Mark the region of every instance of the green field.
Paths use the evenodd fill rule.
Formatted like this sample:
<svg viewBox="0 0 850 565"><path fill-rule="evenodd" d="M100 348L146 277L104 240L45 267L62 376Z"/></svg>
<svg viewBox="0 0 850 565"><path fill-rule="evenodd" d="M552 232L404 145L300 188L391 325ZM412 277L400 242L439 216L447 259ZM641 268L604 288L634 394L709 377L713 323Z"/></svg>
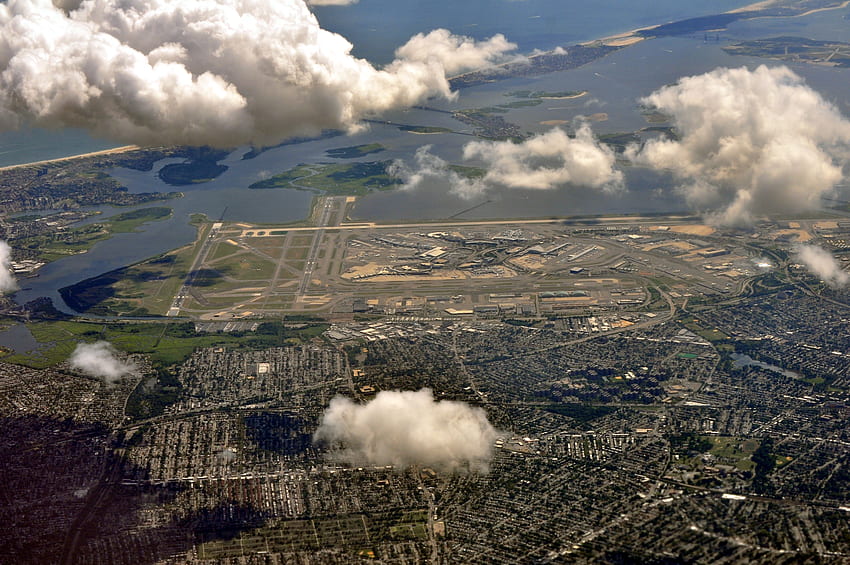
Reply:
<svg viewBox="0 0 850 565"><path fill-rule="evenodd" d="M306 259L309 252L309 247L290 247L285 254L285 258L288 260L302 260Z"/></svg>
<svg viewBox="0 0 850 565"><path fill-rule="evenodd" d="M219 150L201 147L190 150L192 154L185 162L166 165L159 170L158 176L164 183L175 186L188 185L208 182L216 178L228 170L228 166L218 164L218 161L223 160L231 152L227 150Z"/></svg>
<svg viewBox="0 0 850 565"><path fill-rule="evenodd" d="M684 319L680 319L679 323L689 330L703 338L711 342L724 341L729 339L729 336L718 329L706 326L696 318L688 318Z"/></svg>
<svg viewBox="0 0 850 565"><path fill-rule="evenodd" d="M348 159L353 158L357 158L384 151L385 147L379 143L374 143L370 144L366 144L340 148L330 149L325 152L327 156L337 158L343 158Z"/></svg>
<svg viewBox="0 0 850 565"><path fill-rule="evenodd" d="M719 463L732 465L741 470L752 470L755 465L750 459L759 446L759 442L754 439L746 439L731 437L713 437L706 438L713 444L710 450L711 454L717 457Z"/></svg>
<svg viewBox="0 0 850 565"><path fill-rule="evenodd" d="M101 315L135 316L148 315L165 315L190 268L196 251L195 246L187 246L130 266L121 268L63 288L59 292L69 305L77 311Z"/></svg>
<svg viewBox="0 0 850 565"><path fill-rule="evenodd" d="M243 349L255 349L300 343L321 335L328 326L322 323L306 324L301 327L286 327L277 322L269 322L260 325L256 332L244 334L226 333L197 334L192 322L111 322L107 323L74 321L45 321L26 324L40 346L36 353L7 355L3 361L39 368L49 367L65 361L79 342L91 342L103 339L111 342L117 349L130 353L148 353L155 364L167 366L182 362L198 347L223 346Z"/></svg>
<svg viewBox="0 0 850 565"><path fill-rule="evenodd" d="M38 259L48 262L67 256L86 252L99 242L108 239L115 233L125 233L132 232L145 223L165 219L171 216L173 209L166 207L149 207L122 213L99 222L60 231L32 236L15 240L14 247L28 249L36 253Z"/></svg>
<svg viewBox="0 0 850 565"><path fill-rule="evenodd" d="M404 539L427 540L428 536L427 524L428 522L428 514L427 510L406 511L397 524L390 527L389 530L390 536L394 539Z"/></svg>
<svg viewBox="0 0 850 565"><path fill-rule="evenodd" d="M487 173L486 169L475 167L456 165L449 165L448 168L462 177L473 180L483 178Z"/></svg>
<svg viewBox="0 0 850 565"><path fill-rule="evenodd" d="M238 281L260 281L267 282L274 274L276 268L276 264L272 262L254 255L247 255L240 257L238 262L232 263L228 263L231 267L225 270L226 275Z"/></svg>
<svg viewBox="0 0 850 565"><path fill-rule="evenodd" d="M225 257L229 257L241 251L239 247L225 241L220 241L215 244L213 251L208 254L208 261L212 262Z"/></svg>
<svg viewBox="0 0 850 565"><path fill-rule="evenodd" d="M318 191L331 195L363 195L376 190L390 190L402 182L386 174L389 161L379 162L360 162L345 164L337 164L321 163L313 165L301 165L264 180L251 184L248 188L257 189L289 188Z"/></svg>
<svg viewBox="0 0 850 565"><path fill-rule="evenodd" d="M537 106L543 103L543 99L536 98L535 99L521 100L515 101L508 103L499 105L498 108L513 109L525 107L532 107Z"/></svg>
<svg viewBox="0 0 850 565"><path fill-rule="evenodd" d="M399 130L412 133L424 134L452 133L453 130L444 127L432 126L406 125L397 126Z"/></svg>

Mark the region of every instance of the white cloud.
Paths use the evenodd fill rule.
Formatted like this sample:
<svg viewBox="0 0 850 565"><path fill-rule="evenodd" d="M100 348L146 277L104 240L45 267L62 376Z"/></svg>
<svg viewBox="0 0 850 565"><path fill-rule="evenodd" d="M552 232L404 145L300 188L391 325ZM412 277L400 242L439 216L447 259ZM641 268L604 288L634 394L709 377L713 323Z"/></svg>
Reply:
<svg viewBox="0 0 850 565"><path fill-rule="evenodd" d="M841 266L832 254L828 251L816 245L799 245L795 250L794 256L796 260L806 266L808 270L818 277L831 287L842 287L847 285L850 280L850 273L843 270Z"/></svg>
<svg viewBox="0 0 850 565"><path fill-rule="evenodd" d="M486 471L497 434L482 409L471 407L463 402L447 401L435 402L430 388L417 391L382 391L371 401L365 404L356 404L347 398L339 397L332 399L314 436L315 441L339 448L335 456L351 464L391 465L402 467L418 464L446 471Z"/></svg>
<svg viewBox="0 0 850 565"><path fill-rule="evenodd" d="M488 171L483 180L489 184L497 184L512 188L548 190L567 184L586 186L597 188L616 188L622 185L622 173L614 168L616 158L613 151L596 140L589 125L585 123L577 129L575 137L569 137L561 128L554 128L548 132L534 136L520 143L484 141L470 142L464 146L463 157L465 161L476 160L483 162Z"/></svg>
<svg viewBox="0 0 850 565"><path fill-rule="evenodd" d="M395 160L388 169L388 174L400 178L403 183L401 190L412 190L418 188L427 178L444 180L450 184L452 192L469 198L484 191L487 187L478 179L471 179L463 177L451 169L449 163L430 152L432 145L426 145L417 149L414 156L414 167L408 166L403 160Z"/></svg>
<svg viewBox="0 0 850 565"><path fill-rule="evenodd" d="M398 61L415 62L442 67L449 76L470 69L475 69L488 66L491 62L500 58L506 53L515 49L516 45L510 42L501 34L497 34L485 41L478 42L468 37L454 35L444 29L438 29L425 34L420 33L414 36L403 46L396 50L395 54Z"/></svg>
<svg viewBox="0 0 850 565"><path fill-rule="evenodd" d="M107 341L99 341L91 344L79 343L70 357L69 362L72 369L78 370L88 375L101 378L108 384L113 384L125 376L133 374L137 371L136 365L131 362L119 359L117 350Z"/></svg>
<svg viewBox="0 0 850 565"><path fill-rule="evenodd" d="M497 61L515 47L500 35L482 43L454 36L443 30L418 35L398 50L398 58L382 70L351 55L352 45L342 36L322 29L304 0L116 0L60 0L61 9L47 0L12 0L0 5L0 127L9 128L28 122L50 127L81 126L101 135L139 144L205 144L224 146L272 144L292 135L313 134L325 128L352 129L363 116L414 104L432 96L452 96L446 76L472 65L478 66Z"/></svg>
<svg viewBox="0 0 850 565"><path fill-rule="evenodd" d="M561 128L555 128L545 133L534 136L520 143L508 141L473 141L463 146L463 160L468 165L481 165L486 170L482 178L466 179L450 169L446 161L430 153L430 146L420 147L415 156L415 167L410 167L398 160L390 171L403 180L406 188L415 188L428 177L445 179L451 184L453 192L465 198L474 197L493 187L503 187L517 189L551 190L569 184L591 187L596 189L613 190L622 188L623 178L622 172L615 169L616 156L612 150L595 139L589 125L585 123L578 128L575 137L570 137Z"/></svg>
<svg viewBox="0 0 850 565"><path fill-rule="evenodd" d="M642 148L632 147L627 153L635 162L670 171L685 183L681 188L689 203L697 209L710 210L715 221L726 224L748 224L756 214L796 211L818 207L821 196L830 192L843 177L842 167L850 140L850 124L835 107L824 99L788 68L759 66L756 70L719 68L702 75L683 78L676 84L662 88L643 99L643 103L673 117L681 140L651 140Z"/></svg>
<svg viewBox="0 0 850 565"><path fill-rule="evenodd" d="M8 293L19 289L11 269L11 248L7 242L0 240L0 293Z"/></svg>

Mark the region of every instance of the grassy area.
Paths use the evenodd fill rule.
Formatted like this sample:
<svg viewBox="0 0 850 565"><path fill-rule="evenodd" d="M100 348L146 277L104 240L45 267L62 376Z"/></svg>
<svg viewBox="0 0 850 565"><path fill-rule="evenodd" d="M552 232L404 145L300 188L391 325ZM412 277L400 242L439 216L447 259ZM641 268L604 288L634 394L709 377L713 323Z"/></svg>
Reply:
<svg viewBox="0 0 850 565"><path fill-rule="evenodd" d="M189 245L129 266L114 270L58 290L65 301L76 311L100 315L135 316L164 315L167 311L190 269L201 246ZM200 229L199 240L203 240L208 234L211 224L194 222ZM197 284L203 284L213 271L207 270L195 278Z"/></svg>
<svg viewBox="0 0 850 565"><path fill-rule="evenodd" d="M741 470L752 470L755 466L751 458L760 445L758 441L754 439L745 439L733 437L721 437L714 436L706 438L713 444L709 452L716 457L719 463L732 465Z"/></svg>
<svg viewBox="0 0 850 565"><path fill-rule="evenodd" d="M293 237L290 247L308 247L311 245L313 237L312 235L298 235Z"/></svg>
<svg viewBox="0 0 850 565"><path fill-rule="evenodd" d="M541 99L531 99L527 100L519 100L504 104L500 104L498 108L513 109L525 107L533 107L542 104L543 100Z"/></svg>
<svg viewBox="0 0 850 565"><path fill-rule="evenodd" d="M473 180L483 178L487 173L486 169L475 167L456 165L449 165L448 168L462 177Z"/></svg>
<svg viewBox="0 0 850 565"><path fill-rule="evenodd" d="M159 170L158 176L164 183L175 186L188 185L209 182L228 170L228 166L217 163L228 156L229 151L202 147L193 149L191 158L185 162L166 165Z"/></svg>
<svg viewBox="0 0 850 565"><path fill-rule="evenodd" d="M244 255L234 266L234 268L227 270L228 276L238 280L247 281L257 280L268 281L273 276L277 265L272 262L253 255Z"/></svg>
<svg viewBox="0 0 850 565"><path fill-rule="evenodd" d="M208 261L212 262L232 255L240 251L239 247L225 241L219 241L216 245L213 251L208 256Z"/></svg>
<svg viewBox="0 0 850 565"><path fill-rule="evenodd" d="M130 266L115 270L61 289L60 293L69 305L77 311L101 315L137 316L144 315L165 315L191 266L195 251L195 246L186 246L179 249Z"/></svg>
<svg viewBox="0 0 850 565"><path fill-rule="evenodd" d="M110 230L114 233L127 233L132 232L145 223L152 221L162 220L171 217L173 210L168 207L148 207L122 213L107 219L105 223L108 223Z"/></svg>
<svg viewBox="0 0 850 565"><path fill-rule="evenodd" d="M57 321L28 324L28 328L40 346L37 351L25 354L19 353L14 353L3 358L4 361L38 368L43 368L55 365L67 359L80 341L95 341L102 338L102 326L98 324L81 324L74 322Z"/></svg>
<svg viewBox="0 0 850 565"><path fill-rule="evenodd" d="M443 127L433 126L405 125L402 125L397 128L402 131L411 132L409 133L426 134L451 133L452 131L451 129Z"/></svg>
<svg viewBox="0 0 850 565"><path fill-rule="evenodd" d="M657 288L653 286L647 287L649 295L647 303L641 309L645 311L655 311L667 308L667 303Z"/></svg>
<svg viewBox="0 0 850 565"><path fill-rule="evenodd" d="M325 152L327 156L337 158L343 158L347 159L352 158L357 158L384 151L385 147L379 143L372 143L370 144L366 144L354 146L332 149L330 149Z"/></svg>
<svg viewBox="0 0 850 565"><path fill-rule="evenodd" d="M262 323L257 331L243 335L238 333L225 333L197 334L192 322L133 323L111 322L107 323L75 321L44 321L26 324L34 337L42 346L37 353L30 354L14 354L3 357L4 361L40 368L53 366L66 360L79 342L90 342L102 339L109 341L123 352L149 354L154 365L169 366L184 361L198 347L224 346L241 349L254 349L302 343L321 335L328 327L325 323L306 323L291 327L275 322Z"/></svg>
<svg viewBox="0 0 850 565"><path fill-rule="evenodd" d="M285 258L288 260L302 260L306 259L309 252L309 247L290 247L285 254Z"/></svg>
<svg viewBox="0 0 850 565"><path fill-rule="evenodd" d="M16 240L14 246L34 251L40 260L48 262L67 256L86 252L99 242L108 239L115 233L126 233L134 231L140 226L147 222L160 220L170 217L173 209L166 207L149 207L122 213L102 221L61 231L41 234Z"/></svg>
<svg viewBox="0 0 850 565"><path fill-rule="evenodd" d="M677 321L686 328L696 334L711 342L724 341L730 339L728 335L716 328L709 327L705 325L697 318L684 318Z"/></svg>
<svg viewBox="0 0 850 565"><path fill-rule="evenodd" d="M362 162L339 164L324 163L313 165L301 165L267 179L251 184L248 188L255 189L290 188L314 190L333 195L363 195L376 190L390 190L402 182L387 174L388 160L379 162Z"/></svg>

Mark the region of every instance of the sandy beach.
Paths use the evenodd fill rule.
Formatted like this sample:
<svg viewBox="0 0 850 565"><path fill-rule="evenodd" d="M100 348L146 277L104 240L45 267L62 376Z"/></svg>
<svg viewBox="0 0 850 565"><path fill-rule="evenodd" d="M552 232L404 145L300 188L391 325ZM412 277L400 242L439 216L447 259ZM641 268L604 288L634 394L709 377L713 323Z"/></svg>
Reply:
<svg viewBox="0 0 850 565"><path fill-rule="evenodd" d="M637 43L646 39L640 32L647 31L660 27L660 25L654 25L635 29L584 43L581 45L596 45L601 44L614 47L626 47ZM760 10L769 8L775 4L780 3L782 0L762 0L724 13L732 14ZM836 6L815 9L793 16L794 17L801 17L810 15L814 13L844 8L850 5L850 0L848 0Z"/></svg>
<svg viewBox="0 0 850 565"><path fill-rule="evenodd" d="M780 0L763 0L737 9L731 10L726 13L737 13L756 10L764 9L769 7L774 4L775 4Z"/></svg>
<svg viewBox="0 0 850 565"><path fill-rule="evenodd" d="M27 167L53 163L73 160L97 156L123 153L140 149L140 147L135 145L128 145L105 150L98 151L45 160L0 167L0 172L10 170Z"/></svg>

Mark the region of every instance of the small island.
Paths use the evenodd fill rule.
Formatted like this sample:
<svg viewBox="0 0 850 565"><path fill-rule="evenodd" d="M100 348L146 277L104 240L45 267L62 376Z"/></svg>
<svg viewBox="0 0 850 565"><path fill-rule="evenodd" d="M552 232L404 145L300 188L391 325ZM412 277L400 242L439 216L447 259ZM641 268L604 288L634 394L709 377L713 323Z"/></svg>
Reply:
<svg viewBox="0 0 850 565"><path fill-rule="evenodd" d="M460 176L470 180L482 179L486 174L487 170L482 168L452 164L447 167Z"/></svg>
<svg viewBox="0 0 850 565"><path fill-rule="evenodd" d="M251 184L249 188L256 189L292 188L320 192L331 195L359 196L375 190L389 190L400 184L400 180L390 176L387 171L390 161L376 161L374 162L360 162L345 164L320 163L307 165L303 164L266 179Z"/></svg>
<svg viewBox="0 0 850 565"><path fill-rule="evenodd" d="M230 150L215 150L207 148L186 148L190 155L185 162L166 165L158 171L158 176L164 183L174 186L182 186L210 182L228 170L228 166L218 163L229 155Z"/></svg>
<svg viewBox="0 0 850 565"><path fill-rule="evenodd" d="M328 157L346 159L350 159L357 158L384 151L385 147L379 143L372 143L370 144L366 144L354 146L331 149L326 150L325 153Z"/></svg>
<svg viewBox="0 0 850 565"><path fill-rule="evenodd" d="M416 134L431 134L452 133L451 129L443 127L431 126L409 125L399 125L398 130Z"/></svg>
<svg viewBox="0 0 850 565"><path fill-rule="evenodd" d="M506 93L505 96L516 98L520 98L532 100L558 100L578 98L586 95L588 91L584 90L552 92L523 90L519 90ZM515 102L511 104L519 104Z"/></svg>
<svg viewBox="0 0 850 565"><path fill-rule="evenodd" d="M486 108L463 110L458 111L453 114L454 118L474 128L473 133L477 136L490 139L520 139L524 138L524 134L518 125L509 122L495 113L505 113L506 110L488 107Z"/></svg>
<svg viewBox="0 0 850 565"><path fill-rule="evenodd" d="M110 238L113 234L134 232L142 225L148 222L163 220L172 216L172 208L159 206L138 209L122 213L98 222L75 227L69 226L61 230L55 230L46 225L44 229L33 229L34 232L21 237L13 237L9 238L21 257L47 263L63 257L87 252L97 243ZM49 220L58 215L53 215L47 218ZM56 224L56 220L48 223Z"/></svg>

